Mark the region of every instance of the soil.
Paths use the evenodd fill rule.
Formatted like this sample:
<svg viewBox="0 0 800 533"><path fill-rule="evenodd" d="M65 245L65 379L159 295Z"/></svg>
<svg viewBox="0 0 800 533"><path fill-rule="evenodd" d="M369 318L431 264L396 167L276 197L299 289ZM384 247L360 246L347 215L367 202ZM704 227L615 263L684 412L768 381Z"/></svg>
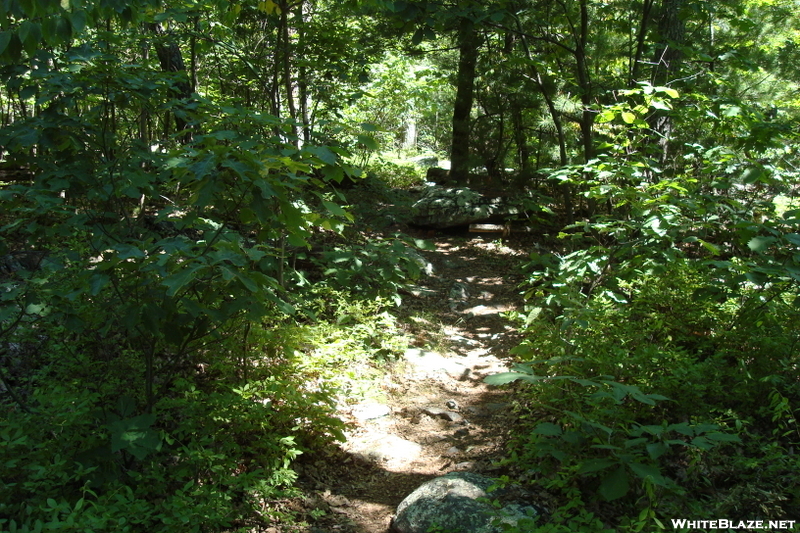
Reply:
<svg viewBox="0 0 800 533"><path fill-rule="evenodd" d="M301 486L306 495L298 510L311 525L310 532L383 533L389 530L392 516L399 503L423 482L459 469L498 477L504 473L501 461L509 431L514 422L513 395L483 383L484 376L506 370L510 362L509 350L519 343L520 335L503 313L520 308L520 265L532 248L524 234L501 242L496 236L448 235L427 236L435 245L435 250L421 252L433 267L433 273L423 278L404 297L400 314L414 343L403 358L387 367L387 375L382 384L385 402L350 406L341 414L352 424L345 444L300 461Z"/></svg>

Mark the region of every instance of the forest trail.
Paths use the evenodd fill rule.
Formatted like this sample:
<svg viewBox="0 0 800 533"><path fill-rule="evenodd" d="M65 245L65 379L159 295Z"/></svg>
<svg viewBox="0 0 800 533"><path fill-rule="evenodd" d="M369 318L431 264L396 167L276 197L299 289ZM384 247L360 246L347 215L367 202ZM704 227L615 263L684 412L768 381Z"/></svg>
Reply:
<svg viewBox="0 0 800 533"><path fill-rule="evenodd" d="M520 242L505 243L468 236L438 236L435 250L422 252L433 267L433 274L420 279L409 295L404 296L401 312L415 342L404 358L391 365L382 385L386 402L353 405L343 414L352 424L344 446L302 464L301 477L306 497L302 505L310 521L312 533L386 533L397 505L413 490L429 479L459 470L500 476L496 462L503 454L503 445L511 426L512 399L507 391L492 389L482 381L485 376L508 369L508 353L520 340L517 332L501 313L519 308L520 263L530 250Z"/></svg>

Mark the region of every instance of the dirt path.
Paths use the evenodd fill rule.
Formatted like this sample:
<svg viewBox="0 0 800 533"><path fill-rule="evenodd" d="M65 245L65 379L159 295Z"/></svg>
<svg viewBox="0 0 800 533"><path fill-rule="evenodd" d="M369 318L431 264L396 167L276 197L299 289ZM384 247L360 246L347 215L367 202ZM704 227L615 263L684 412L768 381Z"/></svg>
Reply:
<svg viewBox="0 0 800 533"><path fill-rule="evenodd" d="M436 250L423 253L433 267L433 274L420 280L412 295L405 295L403 310L416 345L407 351L404 359L392 365L383 385L387 402L354 406L346 415L355 423L342 450L331 450L327 457L317 457L303 465L301 475L308 497L303 504L313 521L311 532L386 533L397 505L421 483L456 469L499 476L495 463L503 454L503 443L511 421L511 400L504 391L492 390L483 383L484 376L505 370L508 350L519 342L518 334L500 314L520 305L518 266L527 253L520 242L517 247L470 237L443 237L436 239Z"/></svg>

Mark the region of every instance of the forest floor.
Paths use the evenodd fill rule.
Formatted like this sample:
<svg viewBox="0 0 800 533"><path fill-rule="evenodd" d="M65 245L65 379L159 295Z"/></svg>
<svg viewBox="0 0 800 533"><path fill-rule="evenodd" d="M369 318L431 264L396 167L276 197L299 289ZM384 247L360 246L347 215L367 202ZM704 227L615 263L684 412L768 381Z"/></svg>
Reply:
<svg viewBox="0 0 800 533"><path fill-rule="evenodd" d="M438 235L432 238L436 250L421 252L433 266L433 273L420 279L404 298L399 314L413 342L403 358L386 365L384 380L380 383L385 401L352 405L342 414L350 424L346 443L300 462L301 483L305 496L297 511L306 516L312 533L385 533L397 506L408 494L429 479L459 470L498 476L505 473L498 463L503 458L505 445L514 420L512 393L485 385L483 377L506 370L512 361L508 351L519 343L520 335L503 313L520 308L521 263L531 251L528 235L514 235L503 241L467 235Z"/></svg>

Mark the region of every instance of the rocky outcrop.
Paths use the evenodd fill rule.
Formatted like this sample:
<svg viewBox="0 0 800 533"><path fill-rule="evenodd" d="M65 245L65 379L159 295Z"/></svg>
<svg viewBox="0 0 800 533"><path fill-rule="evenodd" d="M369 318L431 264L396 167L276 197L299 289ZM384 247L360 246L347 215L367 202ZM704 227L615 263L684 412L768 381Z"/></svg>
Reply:
<svg viewBox="0 0 800 533"><path fill-rule="evenodd" d="M462 533L500 533L503 529L501 524L516 525L524 518L539 516L539 511L534 507L526 503L509 501L498 510L487 502L502 496L502 491L489 493L488 490L494 483L490 478L470 472L452 472L427 482L418 488L399 505L391 527L393 533L425 533L434 527L438 531L450 531Z"/></svg>
<svg viewBox="0 0 800 533"><path fill-rule="evenodd" d="M509 218L522 213L522 208L509 199L501 197L491 198L465 187L451 188L434 186L426 188L419 200L412 206L413 214L410 222L415 225L437 229L443 229L484 222L503 221Z"/></svg>

